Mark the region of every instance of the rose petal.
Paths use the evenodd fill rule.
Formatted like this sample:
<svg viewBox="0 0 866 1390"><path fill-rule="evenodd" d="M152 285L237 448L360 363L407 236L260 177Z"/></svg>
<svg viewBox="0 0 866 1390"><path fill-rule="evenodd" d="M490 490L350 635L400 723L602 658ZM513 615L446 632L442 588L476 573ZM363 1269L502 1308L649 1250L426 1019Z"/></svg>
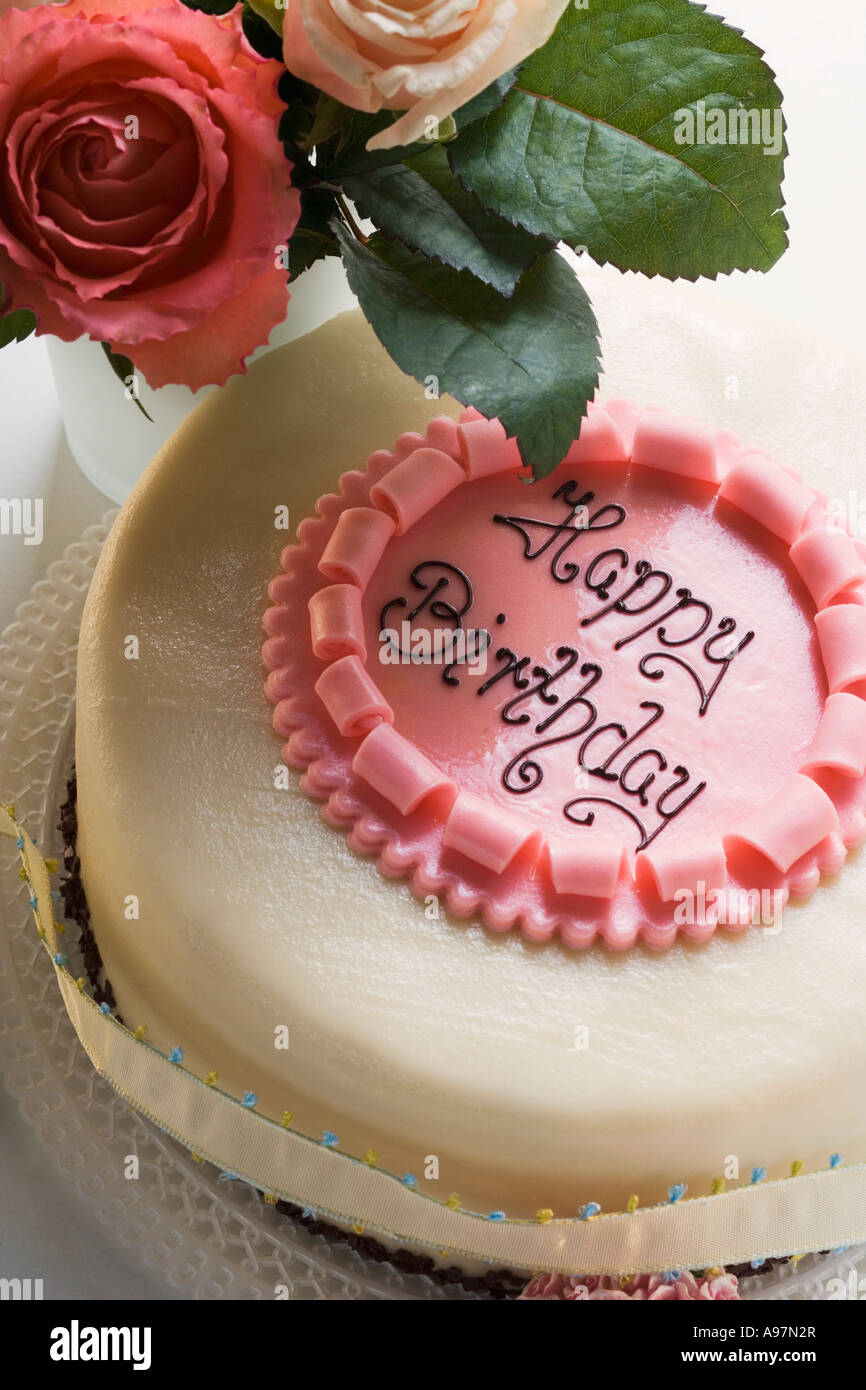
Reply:
<svg viewBox="0 0 866 1390"><path fill-rule="evenodd" d="M208 318L187 331L179 331L163 342L113 343L114 350L131 358L152 388L170 384L182 384L194 391L207 384L223 385L230 376L246 371L245 358L268 340L274 327L284 320L290 296L284 272L272 268L252 280L241 294L218 305Z"/></svg>
<svg viewBox="0 0 866 1390"><path fill-rule="evenodd" d="M375 111L381 108L381 97L373 85L372 78L379 65L371 58L364 59L345 34L328 9L308 0L290 0L283 18L283 46L284 60L290 71L348 106L365 111Z"/></svg>

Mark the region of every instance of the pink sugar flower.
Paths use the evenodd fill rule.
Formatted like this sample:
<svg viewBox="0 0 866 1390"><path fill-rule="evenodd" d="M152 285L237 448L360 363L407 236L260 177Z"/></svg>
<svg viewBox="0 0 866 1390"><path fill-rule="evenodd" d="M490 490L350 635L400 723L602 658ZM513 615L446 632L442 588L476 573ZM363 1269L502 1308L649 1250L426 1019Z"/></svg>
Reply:
<svg viewBox="0 0 866 1390"><path fill-rule="evenodd" d="M723 1301L739 1299L737 1277L721 1270L697 1276L689 1272L681 1272L673 1277L658 1274L633 1276L624 1284L615 1276L571 1276L548 1274L538 1274L526 1285L518 1300L609 1301L633 1300L640 1301Z"/></svg>

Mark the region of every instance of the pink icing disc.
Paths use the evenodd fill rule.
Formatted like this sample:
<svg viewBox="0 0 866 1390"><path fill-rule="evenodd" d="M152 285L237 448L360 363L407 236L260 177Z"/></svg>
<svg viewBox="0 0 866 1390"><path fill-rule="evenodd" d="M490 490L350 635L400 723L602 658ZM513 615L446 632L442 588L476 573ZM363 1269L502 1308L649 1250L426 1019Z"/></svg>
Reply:
<svg viewBox="0 0 866 1390"><path fill-rule="evenodd" d="M334 584L318 590L310 597L309 606L312 645L314 653L319 659L332 661L342 656L355 655L364 661L366 654L360 590L353 584ZM278 612L287 613L286 608L278 608Z"/></svg>
<svg viewBox="0 0 866 1390"><path fill-rule="evenodd" d="M518 927L535 942L557 935L568 945L669 946L679 933L703 941L719 926L749 926L753 894L774 893L776 903L812 890L866 832L866 705L853 693L828 703L826 696L866 674L866 614L856 582L862 567L848 537L827 525L820 499L787 473L739 444L696 423L619 402L591 409L586 435L551 477L528 487L503 427L467 411L460 422L434 420L426 437L406 435L342 480L339 495L323 499L283 556L283 575L272 582L263 654L286 762L304 771L303 786L360 854L373 854L386 877L407 877L419 897L437 893L456 916L479 915L491 931ZM816 618L816 602L841 602Z"/></svg>

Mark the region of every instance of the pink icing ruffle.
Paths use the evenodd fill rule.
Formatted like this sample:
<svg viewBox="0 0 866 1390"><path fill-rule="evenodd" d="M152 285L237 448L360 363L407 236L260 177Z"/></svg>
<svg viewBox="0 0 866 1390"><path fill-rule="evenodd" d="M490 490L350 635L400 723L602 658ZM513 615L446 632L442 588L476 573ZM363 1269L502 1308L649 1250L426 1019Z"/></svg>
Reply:
<svg viewBox="0 0 866 1390"><path fill-rule="evenodd" d="M759 522L788 545L793 544L801 530L805 519L816 499L812 492L778 466L757 453L746 453L728 472L719 490L719 497Z"/></svg>
<svg viewBox="0 0 866 1390"><path fill-rule="evenodd" d="M723 889L727 882L726 856L721 838L717 836L701 836L681 840L666 848L663 844L650 847L640 858L641 871L649 873L663 902L670 902L678 891L685 889L695 893L702 884L704 892Z"/></svg>
<svg viewBox="0 0 866 1390"><path fill-rule="evenodd" d="M729 840L742 842L756 849L784 874L805 854L837 831L840 818L831 799L816 782L801 774L796 774L780 792L766 805L753 812L741 825L730 832Z"/></svg>
<svg viewBox="0 0 866 1390"><path fill-rule="evenodd" d="M673 416L667 412L651 408L642 412L637 422L631 454L632 464L677 474L705 482L717 483L719 478L715 439L711 431L702 424L689 418Z"/></svg>
<svg viewBox="0 0 866 1390"><path fill-rule="evenodd" d="M340 733L351 739L364 736L382 722L393 723L393 711L356 655L342 657L325 668L315 685L315 690Z"/></svg>
<svg viewBox="0 0 866 1390"><path fill-rule="evenodd" d="M498 473L523 468L522 460L515 440L506 438L504 428L498 420L488 420L480 416L460 422L457 428L461 456L466 472L466 476L471 480Z"/></svg>
<svg viewBox="0 0 866 1390"><path fill-rule="evenodd" d="M807 586L818 608L824 608L850 587L866 579L866 566L850 537L838 529L816 528L808 531L792 545L789 555Z"/></svg>
<svg viewBox="0 0 866 1390"><path fill-rule="evenodd" d="M840 604L816 613L815 622L830 693L848 690L866 681L866 607L859 604Z"/></svg>
<svg viewBox="0 0 866 1390"><path fill-rule="evenodd" d="M365 470L344 474L338 492L321 498L282 557L284 573L272 581L263 655L276 730L286 739L283 758L303 773L302 786L359 854L375 855L385 877L407 878L418 897L437 894L456 917L479 915L490 930L505 931L517 925L531 941L546 941L558 933L569 947L584 948L599 936L617 950L633 945L639 936L656 949L670 946L679 932L698 942L711 935L715 923L677 926L670 905L678 891L709 892L743 884L739 863L749 853L763 866L756 881L773 889L779 901L814 890L822 873L837 870L849 848L866 835L866 704L852 694L831 696L802 767L781 793L725 833L654 843L637 857L637 878L619 837L595 828L581 839L543 832L534 822L485 799L458 782L394 726L395 714L364 666L363 595L391 541L463 483L521 468L519 453L498 422L489 422L470 409L457 422L441 417L425 434L405 433L392 448L371 454ZM620 402L591 410L587 449L601 462L620 463L632 437L641 464L708 482L724 478L718 494L813 561L812 581L823 599L828 584L814 575L853 575L857 571L846 536L820 525L821 500L792 474L768 463L763 475L754 451L745 451L724 431L714 436L696 424ZM854 601L825 608L814 619L829 686L836 693L866 678L866 607ZM833 593L859 598L849 579Z"/></svg>
<svg viewBox="0 0 866 1390"><path fill-rule="evenodd" d="M414 812L424 800L435 792L445 792L448 802L453 801L457 790L453 781L440 771L431 760L401 735L388 723L381 723L364 738L352 763L353 770L363 778L374 790L385 797L404 817Z"/></svg>
<svg viewBox="0 0 866 1390"><path fill-rule="evenodd" d="M371 488L370 496L372 503L394 521L397 535L403 535L415 522L432 509L465 480L466 473L451 455L434 448L420 447L388 472L382 480Z"/></svg>
<svg viewBox="0 0 866 1390"><path fill-rule="evenodd" d="M388 541L395 532L395 520L381 509L369 508L350 508L342 513L319 561L319 569L324 576L335 583L350 583L364 589L381 558Z"/></svg>
<svg viewBox="0 0 866 1390"><path fill-rule="evenodd" d="M311 637L314 655L321 660L331 662L345 656L355 655L363 662L367 656L361 604L361 590L357 585L341 583L327 586L311 596L309 603Z"/></svg>
<svg viewBox="0 0 866 1390"><path fill-rule="evenodd" d="M445 822L443 844L495 873L501 873L512 861L523 846L538 833L517 815L510 815L470 792L462 790L458 794Z"/></svg>
<svg viewBox="0 0 866 1390"><path fill-rule="evenodd" d="M866 771L866 700L841 691L829 696L817 731L802 768L805 773L827 768L851 777L862 777Z"/></svg>
<svg viewBox="0 0 866 1390"><path fill-rule="evenodd" d="M463 462L463 449L461 439L459 422L449 417L441 416L433 420L428 427L426 441L429 446L448 454L458 462Z"/></svg>
<svg viewBox="0 0 866 1390"><path fill-rule="evenodd" d="M600 463L625 464L629 462L629 453L621 434L609 412L591 404L578 437L569 448L564 460L566 464Z"/></svg>
<svg viewBox="0 0 866 1390"><path fill-rule="evenodd" d="M551 835L547 840L552 885L558 894L597 898L608 900L613 898L620 878L624 856L624 846L613 836L598 831L589 842Z"/></svg>

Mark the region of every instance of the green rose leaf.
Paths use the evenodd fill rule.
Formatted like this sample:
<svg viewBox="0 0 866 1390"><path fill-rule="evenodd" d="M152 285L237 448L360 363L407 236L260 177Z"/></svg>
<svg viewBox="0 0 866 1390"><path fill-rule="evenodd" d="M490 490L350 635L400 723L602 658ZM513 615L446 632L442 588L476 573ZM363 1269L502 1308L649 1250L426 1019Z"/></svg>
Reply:
<svg viewBox="0 0 866 1390"><path fill-rule="evenodd" d="M368 140L394 122L400 113L388 110L373 113L349 112L343 129L341 141L332 158L326 160L319 171L325 180L338 181L398 163L428 149L437 142L435 138L421 140L407 146L399 146L385 150L367 151L365 147ZM452 132L460 132L501 105L517 78L518 69L516 68L497 79L453 114L449 121L449 131L440 131L443 138Z"/></svg>
<svg viewBox="0 0 866 1390"><path fill-rule="evenodd" d="M128 392L130 388L130 377L135 382L135 368L130 358L122 354L115 353L108 342L102 342L101 345L106 358L114 374ZM138 398L137 392L133 390L129 398L133 401L141 413L149 421L153 423L152 418Z"/></svg>
<svg viewBox="0 0 866 1390"><path fill-rule="evenodd" d="M21 342L36 330L36 317L30 309L19 309L0 317L0 349L13 342Z"/></svg>
<svg viewBox="0 0 866 1390"><path fill-rule="evenodd" d="M396 113L386 112L367 113L354 111L350 114L343 129L335 151L327 154L320 165L317 152L317 171L325 181L338 183L349 177L366 173L379 168L398 163L410 155L418 152L426 147L428 142L421 142L388 150L366 151L365 146L368 140L380 130L393 122Z"/></svg>
<svg viewBox="0 0 866 1390"><path fill-rule="evenodd" d="M453 117L457 130L461 131L473 122L486 116L499 107L516 82L520 69L519 65L495 79L492 83L454 112Z"/></svg>
<svg viewBox="0 0 866 1390"><path fill-rule="evenodd" d="M466 271L456 271L376 234L365 245L338 224L337 229L349 283L377 336L399 367L417 380L476 408L487 416L499 416L509 435L516 436L523 460L538 477L547 475L560 463L576 434L598 384L598 327L587 295L564 259L552 250L538 257L508 300Z"/></svg>
<svg viewBox="0 0 866 1390"><path fill-rule="evenodd" d="M328 255L340 255L339 246L330 223L337 214L337 205L332 194L327 191L313 187L304 189L301 194L301 215L289 242L289 279L293 280L317 261Z"/></svg>
<svg viewBox="0 0 866 1390"><path fill-rule="evenodd" d="M264 22L276 33L281 36L283 27L283 19L285 8L285 4L279 5L273 0L248 0L249 5Z"/></svg>
<svg viewBox="0 0 866 1390"><path fill-rule="evenodd" d="M504 103L482 120L469 125L448 148L453 169L484 206L535 233L587 249L596 261L650 274L693 279L739 269L769 269L787 246L781 183L785 153L780 92L760 50L735 29L688 0L593 0L587 8L568 7L549 42L527 60Z"/></svg>
<svg viewBox="0 0 866 1390"><path fill-rule="evenodd" d="M512 294L523 272L550 243L484 211L473 196L465 191L450 169L444 146L435 145L403 163L392 165L344 180L344 188L363 216L371 219L386 236L458 270L466 270L507 296Z"/></svg>

